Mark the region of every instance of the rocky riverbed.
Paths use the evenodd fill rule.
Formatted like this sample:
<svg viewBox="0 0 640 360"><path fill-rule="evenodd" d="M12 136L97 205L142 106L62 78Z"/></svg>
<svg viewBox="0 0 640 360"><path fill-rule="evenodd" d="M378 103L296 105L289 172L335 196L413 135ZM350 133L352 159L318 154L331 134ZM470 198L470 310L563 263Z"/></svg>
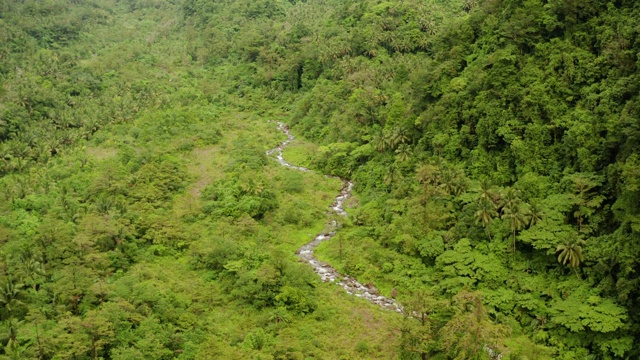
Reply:
<svg viewBox="0 0 640 360"><path fill-rule="evenodd" d="M320 277L323 282L330 282L335 283L343 288L348 294L365 299L372 303L398 312L402 312L402 308L394 299L386 297L380 294L379 290L370 284L364 285L352 277L340 273L329 264L318 260L314 254L314 250L321 242L329 240L336 235L337 228L337 224L333 222L326 227L334 230L327 233L322 233L315 236L312 240L301 247L297 252L298 257L303 261L309 264ZM289 130L288 126L281 122L278 122L278 129L286 135L287 139L271 150L267 151L267 155L274 156L281 165L291 169L306 172L310 171L309 169L291 164L286 161L283 156L283 149L295 139ZM352 195L353 183L347 179L342 179L343 185L339 193L331 206L332 211L342 216L349 216L344 208L346 200Z"/></svg>

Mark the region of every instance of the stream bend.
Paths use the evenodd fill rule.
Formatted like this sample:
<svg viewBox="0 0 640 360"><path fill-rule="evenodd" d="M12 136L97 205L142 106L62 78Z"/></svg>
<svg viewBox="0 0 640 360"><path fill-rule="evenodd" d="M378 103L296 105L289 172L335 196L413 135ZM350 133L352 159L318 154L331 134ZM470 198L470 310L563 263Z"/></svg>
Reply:
<svg viewBox="0 0 640 360"><path fill-rule="evenodd" d="M336 234L337 226L334 220L328 227L334 229L331 232L318 234L309 242L298 249L296 253L301 260L309 264L320 277L323 282L331 282L336 283L343 288L348 294L363 298L384 308L390 309L403 314L403 307L393 299L380 295L379 290L372 285L368 284L365 286L352 277L341 274L329 264L319 261L314 255L314 250L321 242L329 240ZM267 155L272 156L275 154L277 160L283 166L292 169L305 172L311 171L306 168L289 164L283 157L283 149L295 138L290 132L288 126L281 122L278 122L278 129L286 135L288 138L273 149L267 151ZM331 206L332 211L342 216L348 216L344 208L344 203L352 194L353 184L350 180L342 179L343 185L339 193ZM503 354L485 344L484 349L492 360L502 360ZM414 312L411 316L418 316Z"/></svg>
<svg viewBox="0 0 640 360"><path fill-rule="evenodd" d="M399 312L403 311L402 307L392 298L388 298L380 294L379 290L370 284L364 285L352 277L341 274L334 268L330 265L317 259L314 254L314 250L321 242L329 240L336 234L337 226L334 220L329 226L333 231L316 235L312 240L298 249L296 253L301 260L309 264L320 277L323 282L331 282L336 283L344 289L348 294L365 299L384 308L390 309ZM290 164L283 157L283 150L294 138L290 131L288 126L281 122L278 122L278 129L286 135L287 139L271 150L267 151L267 155L274 156L281 165L291 169L306 172L311 171L306 168ZM353 184L350 180L342 179L343 185L331 206L332 211L346 218L347 214L344 207L344 203L352 195Z"/></svg>

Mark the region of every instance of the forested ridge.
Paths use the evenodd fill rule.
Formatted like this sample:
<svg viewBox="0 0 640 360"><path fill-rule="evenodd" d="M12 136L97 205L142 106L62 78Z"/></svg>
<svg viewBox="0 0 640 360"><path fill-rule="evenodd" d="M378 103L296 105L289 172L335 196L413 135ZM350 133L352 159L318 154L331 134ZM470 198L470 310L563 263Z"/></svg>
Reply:
<svg viewBox="0 0 640 360"><path fill-rule="evenodd" d="M10 359L316 359L392 358L405 359L631 359L640 356L640 80L640 3L635 1L517 0L406 0L402 1L298 0L6 0L0 4L0 357ZM396 299L404 308L403 315L381 309L320 279L307 264L298 262L294 252L335 220L340 227L334 238L315 249L319 259ZM303 173L283 167L264 153L285 139L275 121L287 123L298 138L283 151L288 162L315 170ZM347 202L348 219L326 212L342 183L321 173L354 181L354 197Z"/></svg>

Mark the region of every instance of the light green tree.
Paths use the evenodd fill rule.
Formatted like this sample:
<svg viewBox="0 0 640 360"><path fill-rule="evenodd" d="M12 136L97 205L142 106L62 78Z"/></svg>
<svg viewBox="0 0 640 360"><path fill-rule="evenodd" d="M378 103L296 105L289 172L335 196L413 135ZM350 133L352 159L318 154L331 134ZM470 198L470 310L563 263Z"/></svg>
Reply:
<svg viewBox="0 0 640 360"><path fill-rule="evenodd" d="M489 351L495 354L500 354L504 349L502 341L509 333L507 326L492 323L489 319L483 303L483 296L478 292L471 292L463 290L452 299L453 308L455 312L453 316L439 332L439 336L442 348L449 358L459 360L486 359Z"/></svg>

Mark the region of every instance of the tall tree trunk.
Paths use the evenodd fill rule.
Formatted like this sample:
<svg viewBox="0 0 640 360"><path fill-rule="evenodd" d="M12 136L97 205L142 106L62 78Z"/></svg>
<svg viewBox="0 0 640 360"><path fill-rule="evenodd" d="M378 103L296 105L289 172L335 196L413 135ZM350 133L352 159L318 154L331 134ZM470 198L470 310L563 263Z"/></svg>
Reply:
<svg viewBox="0 0 640 360"><path fill-rule="evenodd" d="M517 230L513 229L513 253L514 259L515 261L516 251L516 231Z"/></svg>
<svg viewBox="0 0 640 360"><path fill-rule="evenodd" d="M485 230L487 234L490 241L492 241L492 236L491 238L490 232L487 225L486 227L485 225Z"/></svg>

